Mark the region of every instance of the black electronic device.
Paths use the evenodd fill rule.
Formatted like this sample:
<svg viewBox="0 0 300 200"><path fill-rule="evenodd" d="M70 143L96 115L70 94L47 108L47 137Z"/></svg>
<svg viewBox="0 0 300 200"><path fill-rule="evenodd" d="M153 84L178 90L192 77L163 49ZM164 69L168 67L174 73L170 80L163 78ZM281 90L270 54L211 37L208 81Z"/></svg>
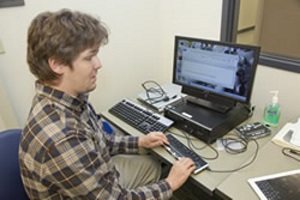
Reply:
<svg viewBox="0 0 300 200"><path fill-rule="evenodd" d="M182 86L182 92L188 95L187 101L222 113L228 112L238 102L244 104L250 104L250 100L260 51L260 47L256 46L216 41L204 39L179 36L175 36L175 43L174 61L173 72L173 83L178 84Z"/></svg>
<svg viewBox="0 0 300 200"><path fill-rule="evenodd" d="M188 134L192 135L201 140L209 144L213 143L219 138L223 136L231 130L233 129L245 120L249 118L250 114L249 108L244 105L239 103L232 108L227 112L223 113L202 107L188 102L184 99L181 100L170 105L165 108L164 113L166 117L174 121L174 126L181 129L186 131Z"/></svg>
<svg viewBox="0 0 300 200"><path fill-rule="evenodd" d="M182 143L172 135L171 134L167 134L169 135L166 135L170 144L169 145L165 145L165 147L169 153L171 153L176 159L180 159L182 157L186 157L190 158L194 161L196 168L194 171L194 174L196 174L208 167L208 163L204 160L197 154Z"/></svg>
<svg viewBox="0 0 300 200"><path fill-rule="evenodd" d="M252 113L250 100L258 61L260 51L260 47L256 46L203 39L180 36L175 36L174 60L173 71L173 83L182 86L182 93L188 94L185 98L171 105L166 107L164 111L166 116L174 121L175 126L181 128L190 134L208 143L212 143L240 124L249 117Z"/></svg>
<svg viewBox="0 0 300 200"><path fill-rule="evenodd" d="M123 99L123 100L119 102L109 109L109 112L128 124L142 132L146 134L153 131L158 131L165 132L173 123L173 121L165 117L151 111L142 106L135 103L128 99Z"/></svg>
<svg viewBox="0 0 300 200"><path fill-rule="evenodd" d="M250 123L240 126L236 128L235 129L235 130L241 137L242 138L247 140L252 139L257 139L263 137L265 137L271 134L271 130L263 124L260 122L253 122L255 123Z"/></svg>

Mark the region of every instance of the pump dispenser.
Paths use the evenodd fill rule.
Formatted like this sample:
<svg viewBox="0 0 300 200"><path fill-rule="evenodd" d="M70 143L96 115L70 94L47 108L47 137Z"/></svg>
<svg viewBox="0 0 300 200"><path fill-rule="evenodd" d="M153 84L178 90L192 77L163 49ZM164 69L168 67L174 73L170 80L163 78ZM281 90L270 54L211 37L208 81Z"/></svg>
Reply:
<svg viewBox="0 0 300 200"><path fill-rule="evenodd" d="M268 104L267 104L264 110L264 124L274 127L278 125L280 116L280 106L278 102L278 91L270 91L270 93L273 93L272 102Z"/></svg>

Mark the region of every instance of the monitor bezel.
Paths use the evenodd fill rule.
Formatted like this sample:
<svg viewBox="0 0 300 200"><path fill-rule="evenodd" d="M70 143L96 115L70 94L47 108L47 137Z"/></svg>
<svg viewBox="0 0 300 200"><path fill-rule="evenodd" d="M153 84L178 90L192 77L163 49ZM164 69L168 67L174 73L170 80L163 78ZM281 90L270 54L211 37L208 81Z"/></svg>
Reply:
<svg viewBox="0 0 300 200"><path fill-rule="evenodd" d="M235 104L238 102L245 104L250 104L254 85L255 78L259 57L260 51L260 47L252 45L235 43L218 41L214 40L207 39L201 38L189 37L176 35L175 38L174 49L173 72L172 83L182 86L182 92L190 96L203 99L210 101L227 104ZM176 72L177 62L178 46L179 48L178 42L181 40L188 40L198 42L203 42L212 44L217 45L227 46L233 48L239 48L253 50L254 52L253 59L254 57L250 78L248 85L248 89L244 100L242 99L229 96L223 94L215 93L215 92L199 88L184 84L176 80Z"/></svg>

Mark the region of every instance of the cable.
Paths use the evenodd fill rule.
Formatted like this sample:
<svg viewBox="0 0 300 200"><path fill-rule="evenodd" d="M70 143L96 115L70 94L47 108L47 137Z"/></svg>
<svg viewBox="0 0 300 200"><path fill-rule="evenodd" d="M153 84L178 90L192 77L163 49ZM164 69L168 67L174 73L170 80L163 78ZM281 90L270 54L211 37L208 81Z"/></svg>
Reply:
<svg viewBox="0 0 300 200"><path fill-rule="evenodd" d="M245 152L247 149L248 142L247 140L233 134L228 134L229 137L221 138L220 140L226 151L227 152L231 154L237 154ZM237 148L237 146L242 146L239 148Z"/></svg>
<svg viewBox="0 0 300 200"><path fill-rule="evenodd" d="M212 172L219 173L228 173L237 171L247 167L248 166L253 163L256 158L258 154L259 146L258 142L254 139L250 140L247 143L247 144L252 141L256 144L256 149L254 154L251 160L247 163L246 163L239 167L231 170L214 170L208 167L208 170Z"/></svg>
<svg viewBox="0 0 300 200"><path fill-rule="evenodd" d="M300 162L300 152L299 150L295 150L291 148L283 148L282 150L282 154L295 160L299 162Z"/></svg>
<svg viewBox="0 0 300 200"><path fill-rule="evenodd" d="M200 147L196 147L196 145L192 142L196 140L199 141L199 139L197 138L190 137L188 133L186 133L186 132L179 129L177 129L181 131L182 135L174 133L175 132L170 132L170 131L168 132L172 133L172 134L182 138L186 139L187 143L187 147L191 150L195 152L197 154L202 158L209 160L213 160L218 158L219 154L217 150L210 145L209 145L205 143L205 145L199 148ZM199 151L205 149L207 147L208 147L213 150L213 151L216 155L213 157L205 157L201 155L199 155L199 153L194 151L194 149L198 150Z"/></svg>
<svg viewBox="0 0 300 200"><path fill-rule="evenodd" d="M224 170L217 170L211 169L209 166L207 169L212 172L219 173L228 173L237 171L247 167L248 166L252 164L255 160L258 154L259 149L259 145L257 141L254 139L247 140L239 137L238 135L232 134L227 134L227 137L223 138L220 139L226 151L227 152L234 155L237 154L242 153L248 150L248 146L250 142L254 142L256 144L256 148L253 156L251 160L241 166L234 169ZM188 148L195 152L196 153L201 157L204 159L210 160L214 160L218 158L219 157L219 153L212 145L208 144L206 144L199 148L192 142L200 139L190 137L189 135L192 135L193 130L192 130L188 133L179 129L181 131L182 135L171 132L169 132L175 135L186 139ZM202 150L207 147L209 147L215 153L215 157L205 157L194 151L194 149L199 150L197 151ZM240 148L236 148L237 144L238 145L242 146ZM300 156L300 151L299 154Z"/></svg>
<svg viewBox="0 0 300 200"><path fill-rule="evenodd" d="M246 109L249 114L248 115L250 118L252 116L255 110L255 105L250 106L252 105L248 104L247 104L237 103Z"/></svg>
<svg viewBox="0 0 300 200"><path fill-rule="evenodd" d="M149 80L142 83L142 87L143 87L146 93L147 98L146 101L149 101L150 104L154 104L163 101L168 101L169 99L166 92L163 89L160 84L155 81L151 80ZM155 94L155 97L151 97L151 94ZM154 86L154 87L152 86L153 84Z"/></svg>
<svg viewBox="0 0 300 200"><path fill-rule="evenodd" d="M196 147L196 146L188 136L187 139L187 143L189 148L191 149L195 149L199 151L199 150L203 150L204 148L209 147L215 154L215 156L213 157L208 157L200 156L203 158L209 160L214 160L218 158L219 157L219 153L218 152L212 145L205 143L205 145L204 146L199 148L200 147ZM190 133L192 136L192 132L195 130L191 130L191 133Z"/></svg>

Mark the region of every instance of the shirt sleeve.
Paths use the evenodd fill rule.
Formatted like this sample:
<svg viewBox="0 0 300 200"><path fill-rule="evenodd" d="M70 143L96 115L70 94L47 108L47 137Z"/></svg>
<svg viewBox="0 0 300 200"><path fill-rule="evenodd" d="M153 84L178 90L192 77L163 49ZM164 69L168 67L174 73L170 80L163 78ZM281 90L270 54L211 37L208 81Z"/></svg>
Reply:
<svg viewBox="0 0 300 200"><path fill-rule="evenodd" d="M138 153L139 151L138 142L139 138L138 137L130 136L115 135L111 135L107 136L106 134L105 138L107 147L109 147L109 150L112 156L113 155L125 153Z"/></svg>
<svg viewBox="0 0 300 200"><path fill-rule="evenodd" d="M59 191L63 197L68 197L74 199L126 199L130 200L137 199L168 199L173 195L169 185L165 180L146 186L137 188L133 190L129 190L121 187L118 183L118 173L115 169L111 161L108 149L104 147L103 149L100 141L94 141L82 135L72 135L57 143L50 148L44 161L41 178L41 182L48 190Z"/></svg>
<svg viewBox="0 0 300 200"><path fill-rule="evenodd" d="M100 130L98 131L100 131L102 135L98 135L98 136L106 141L106 144L109 148L111 155L113 155L125 153L138 153L139 150L138 143L139 138L121 133L115 131L111 125L106 125L112 127L108 128L103 128L103 121L101 117L98 117L98 122ZM106 131L106 129L110 129L110 131ZM110 124L107 121L106 124Z"/></svg>

